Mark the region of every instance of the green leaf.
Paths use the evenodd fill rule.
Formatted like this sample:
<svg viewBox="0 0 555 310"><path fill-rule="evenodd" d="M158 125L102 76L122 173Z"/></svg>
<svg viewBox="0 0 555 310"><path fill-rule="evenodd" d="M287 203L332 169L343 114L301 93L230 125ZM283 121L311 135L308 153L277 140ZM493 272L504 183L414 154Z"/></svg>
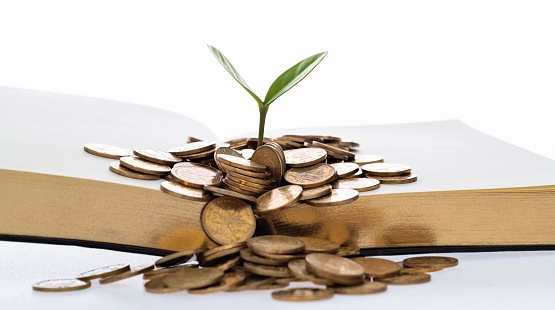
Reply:
<svg viewBox="0 0 555 310"><path fill-rule="evenodd" d="M259 97L252 91L248 85L225 56L217 49L215 47L208 45L208 47L215 57L221 64L231 75L257 102L259 106L263 105L263 104Z"/></svg>
<svg viewBox="0 0 555 310"><path fill-rule="evenodd" d="M268 106L279 97L289 90L293 87L303 79L320 63L327 54L327 51L322 53L316 54L303 60L287 70L278 77L273 83L270 87L265 97L264 104Z"/></svg>

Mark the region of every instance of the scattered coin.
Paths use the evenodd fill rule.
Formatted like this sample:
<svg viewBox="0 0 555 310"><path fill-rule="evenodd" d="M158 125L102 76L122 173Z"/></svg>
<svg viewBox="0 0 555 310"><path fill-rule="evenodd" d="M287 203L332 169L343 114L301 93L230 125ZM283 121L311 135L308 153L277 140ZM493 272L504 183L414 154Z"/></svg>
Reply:
<svg viewBox="0 0 555 310"><path fill-rule="evenodd" d="M172 165L183 160L179 157L175 156L168 152L149 148L135 148L132 153L142 159L153 162L166 165Z"/></svg>
<svg viewBox="0 0 555 310"><path fill-rule="evenodd" d="M55 279L53 280L47 280L38 282L33 285L33 290L47 292L57 292L72 291L84 289L90 287L91 283L87 281L75 279Z"/></svg>
<svg viewBox="0 0 555 310"><path fill-rule="evenodd" d="M255 253L287 254L300 252L303 251L305 246L303 241L293 237L277 235L265 235L252 238L247 242L247 246Z"/></svg>
<svg viewBox="0 0 555 310"><path fill-rule="evenodd" d="M213 284L219 281L223 278L224 274L222 270L216 268L208 267L199 269L197 268L183 269L182 271L165 276L162 279L164 284L169 287L183 290L186 289L202 288Z"/></svg>
<svg viewBox="0 0 555 310"><path fill-rule="evenodd" d="M250 160L248 160L242 157L238 157L230 155L222 154L217 154L217 160L219 160L223 163L227 165L231 166L245 170L256 172L265 172L267 167L263 165Z"/></svg>
<svg viewBox="0 0 555 310"><path fill-rule="evenodd" d="M369 178L350 178L348 179L343 179L337 180L332 183L332 187L335 189L352 189L356 190L360 192L368 191L376 189L380 187L380 181L375 179Z"/></svg>
<svg viewBox="0 0 555 310"><path fill-rule="evenodd" d="M369 175L384 176L396 176L411 173L411 167L407 165L403 164L395 163L373 163L371 164L366 164L361 167L364 172Z"/></svg>
<svg viewBox="0 0 555 310"><path fill-rule="evenodd" d="M328 165L319 163L311 166L306 167L294 168L289 169L285 174L284 178L289 184L298 185L304 188L311 188L320 186L329 183L334 180L337 176L335 169Z"/></svg>
<svg viewBox="0 0 555 310"><path fill-rule="evenodd" d="M88 153L105 158L118 159L121 157L129 156L133 155L132 151L127 149L115 146L103 144L92 143L88 143L84 145L84 150Z"/></svg>
<svg viewBox="0 0 555 310"><path fill-rule="evenodd" d="M334 283L329 280L324 278L320 278L308 272L307 268L307 264L305 259L299 259L288 262L288 267L293 275L298 278L304 281L309 281L314 283L318 285L333 285Z"/></svg>
<svg viewBox="0 0 555 310"><path fill-rule="evenodd" d="M129 271L126 271L121 273L106 277L100 279L99 282L101 284L106 284L115 282L129 278L141 274L154 268L154 265L150 264L131 268Z"/></svg>
<svg viewBox="0 0 555 310"><path fill-rule="evenodd" d="M349 151L343 150L343 149L331 146L324 143L316 142L318 141L313 141L311 146L322 148L325 150L329 153L330 152L345 156L349 158L355 158L356 154Z"/></svg>
<svg viewBox="0 0 555 310"><path fill-rule="evenodd" d="M254 274L270 277L290 277L291 275L288 267L280 266L272 266L257 264L251 262L245 261L247 262L242 263L246 270Z"/></svg>
<svg viewBox="0 0 555 310"><path fill-rule="evenodd" d="M253 196L247 195L234 191L223 188L221 188L213 186L203 186L204 190L220 194L225 196L229 196L249 201L254 202L256 202L257 198Z"/></svg>
<svg viewBox="0 0 555 310"><path fill-rule="evenodd" d="M332 290L328 289L312 288L293 288L295 289L290 289L278 291L274 291L271 297L277 300L288 301L309 301L322 300L332 298L334 294Z"/></svg>
<svg viewBox="0 0 555 310"><path fill-rule="evenodd" d="M197 153L186 155L179 156L184 159L194 160L198 160L205 159L208 161L214 161L213 157L212 157L215 152L216 149L214 148L209 150Z"/></svg>
<svg viewBox="0 0 555 310"><path fill-rule="evenodd" d="M409 173L411 174L396 176L391 176L387 177L383 176L377 176L371 175L368 177L373 178L378 180L383 184L402 184L411 183L417 181L417 175L412 173Z"/></svg>
<svg viewBox="0 0 555 310"><path fill-rule="evenodd" d="M275 212L281 209L289 207L293 205L298 202L300 198L303 191L303 188L297 185L288 185L279 187L268 192L259 197L256 201L256 206L253 210L258 214L267 214Z"/></svg>
<svg viewBox="0 0 555 310"><path fill-rule="evenodd" d="M223 176L222 172L212 167L201 164L189 162L190 163L183 163L178 166L171 169L171 173L175 181L191 187L202 188L206 185L213 186L218 186L221 184Z"/></svg>
<svg viewBox="0 0 555 310"><path fill-rule="evenodd" d="M310 166L323 161L326 159L327 155L326 150L319 148L311 148L303 148L288 150L284 151L285 160L287 165L291 167L303 167Z"/></svg>
<svg viewBox="0 0 555 310"><path fill-rule="evenodd" d="M303 201L318 198L328 194L331 193L332 189L332 185L330 184L325 184L320 186L312 188L307 189L303 189L302 196L301 194L300 200Z"/></svg>
<svg viewBox="0 0 555 310"><path fill-rule="evenodd" d="M188 155L202 152L210 150L215 148L216 144L213 142L201 141L197 141L199 142L194 142L190 143L177 147L175 147L167 151L170 153L177 156L184 156Z"/></svg>
<svg viewBox="0 0 555 310"><path fill-rule="evenodd" d="M356 262L362 266L367 276L371 278L379 278L390 277L399 274L402 267L395 262L389 260L377 258L361 257L352 258L352 260Z"/></svg>
<svg viewBox="0 0 555 310"><path fill-rule="evenodd" d="M218 197L206 204L201 214L201 222L205 232L213 241L221 245L239 242L245 242L251 238L256 228L256 221L251 207L243 201L232 197Z"/></svg>
<svg viewBox="0 0 555 310"><path fill-rule="evenodd" d="M328 287L338 294L358 295L367 294L371 294L383 292L387 291L387 284L380 282L363 282L362 284L353 286L334 286Z"/></svg>
<svg viewBox="0 0 555 310"><path fill-rule="evenodd" d="M426 268L418 267L420 268L403 268L400 270L400 274L411 274L424 273L435 272L443 270L443 268L434 267L430 267Z"/></svg>
<svg viewBox="0 0 555 310"><path fill-rule="evenodd" d="M305 252L308 253L318 252L323 253L329 253L333 254L338 252L340 245L333 241L325 239L306 237L295 237L301 240L305 243Z"/></svg>
<svg viewBox="0 0 555 310"><path fill-rule="evenodd" d="M326 253L311 253L306 256L307 268L308 271L339 284L347 284L345 285L362 283L365 272L364 268L359 264L350 259Z"/></svg>
<svg viewBox="0 0 555 310"><path fill-rule="evenodd" d="M194 268L193 265L186 265L184 266L166 268L152 269L154 270L147 271L143 274L143 278L144 280L148 280L174 273L178 272L184 269L193 268Z"/></svg>
<svg viewBox="0 0 555 310"><path fill-rule="evenodd" d="M204 288L190 289L189 288L188 293L195 294L204 294L213 293L217 292L224 291L232 287L240 284L245 281L246 277L246 273L236 272L232 272L230 273L226 273L217 285L213 286L209 286Z"/></svg>
<svg viewBox="0 0 555 310"><path fill-rule="evenodd" d="M76 279L86 281L90 281L90 280L109 276L124 272L130 270L130 266L126 264L116 264L109 266L98 268L82 273L77 276Z"/></svg>
<svg viewBox="0 0 555 310"><path fill-rule="evenodd" d="M388 284L397 285L405 285L425 283L430 281L432 277L428 274L422 273L419 274L403 274L391 277L384 278L380 278L376 279L376 281L383 282Z"/></svg>
<svg viewBox="0 0 555 310"><path fill-rule="evenodd" d="M180 264L186 262L194 256L206 252L209 248L202 247L200 248L186 250L173 253L165 256L159 259L155 262L155 266L160 267L168 267Z"/></svg>
<svg viewBox="0 0 555 310"><path fill-rule="evenodd" d="M342 163L338 163L330 164L336 171L339 178L347 178L354 175L354 174L358 172L359 168L360 168L358 164L350 162L344 162Z"/></svg>
<svg viewBox="0 0 555 310"><path fill-rule="evenodd" d="M160 276L162 277L157 277L150 280L144 284L145 290L150 293L164 294L165 293L172 293L181 291L182 289L178 288L170 287L165 284L164 281L165 276Z"/></svg>
<svg viewBox="0 0 555 310"><path fill-rule="evenodd" d="M161 182L160 189L169 194L177 197L184 198L189 200L205 202L203 201L208 201L213 197L208 193L203 190L204 189L196 188L192 187L173 182L167 181Z"/></svg>
<svg viewBox="0 0 555 310"><path fill-rule="evenodd" d="M349 189L332 189L331 193L325 196L318 198L306 201L307 204L314 206L324 207L327 206L335 206L349 203L354 201L359 198L359 193L357 190Z"/></svg>
<svg viewBox="0 0 555 310"><path fill-rule="evenodd" d="M172 170L166 165L150 162L137 157L129 156L127 157L120 157L120 165L131 170L143 173L155 175L163 175L167 174Z"/></svg>
<svg viewBox="0 0 555 310"><path fill-rule="evenodd" d="M403 260L403 266L411 268L444 268L453 267L458 265L458 261L456 258L437 256L423 256L421 257L414 257Z"/></svg>
<svg viewBox="0 0 555 310"><path fill-rule="evenodd" d="M111 162L109 166L109 170L119 175L126 177L143 180L156 180L160 179L160 175L152 175L134 171L126 168L121 165L119 161L113 161L115 162Z"/></svg>
<svg viewBox="0 0 555 310"><path fill-rule="evenodd" d="M356 163L361 166L366 164L375 163L379 163L384 162L384 158L382 155L372 154L356 154L354 161Z"/></svg>

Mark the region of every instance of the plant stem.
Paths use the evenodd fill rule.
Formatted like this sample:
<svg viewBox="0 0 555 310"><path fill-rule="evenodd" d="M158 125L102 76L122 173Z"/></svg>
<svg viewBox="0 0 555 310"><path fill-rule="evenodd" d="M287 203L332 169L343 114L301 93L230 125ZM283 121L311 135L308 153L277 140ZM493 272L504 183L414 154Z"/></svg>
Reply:
<svg viewBox="0 0 555 310"><path fill-rule="evenodd" d="M259 108L260 115L259 130L258 143L257 147L259 147L263 145L264 131L266 116L269 106L260 105Z"/></svg>

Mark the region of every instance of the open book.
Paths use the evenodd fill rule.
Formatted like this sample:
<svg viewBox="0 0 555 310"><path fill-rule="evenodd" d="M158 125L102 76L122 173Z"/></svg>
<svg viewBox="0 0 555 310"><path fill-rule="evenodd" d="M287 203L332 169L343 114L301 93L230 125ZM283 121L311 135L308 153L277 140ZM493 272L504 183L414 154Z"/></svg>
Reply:
<svg viewBox="0 0 555 310"><path fill-rule="evenodd" d="M185 143L188 136L219 141L232 137L217 138L208 128L184 116L148 107L111 101L0 87L0 130L2 145L0 156L0 239L80 245L157 254L201 246L216 246L204 233L200 221L200 213L205 203L181 199L161 192L159 180L151 181L131 179L110 172L108 166L111 160L90 155L82 150L85 143L103 143L127 148L148 147L164 150ZM285 134L327 134L351 139L360 143L359 153L377 153L385 156L386 162L398 162L410 165L418 176L418 182L398 185L382 185L379 189L362 193L358 200L349 204L331 207L316 207L303 204L270 215L279 234L328 238L341 244L360 247L368 251L391 252L516 249L555 248L555 161L540 156L480 133L457 121L438 122L396 125L303 129L290 129L266 133L270 137Z"/></svg>

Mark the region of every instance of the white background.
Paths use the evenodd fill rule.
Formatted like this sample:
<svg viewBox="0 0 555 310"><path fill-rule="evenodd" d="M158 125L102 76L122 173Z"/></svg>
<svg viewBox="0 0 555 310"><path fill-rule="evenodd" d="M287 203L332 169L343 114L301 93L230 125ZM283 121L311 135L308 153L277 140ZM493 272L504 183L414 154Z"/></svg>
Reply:
<svg viewBox="0 0 555 310"><path fill-rule="evenodd" d="M549 1L146 1L0 1L0 86L23 88L111 99L154 106L184 114L202 122L223 138L257 130L258 114L255 101L229 76L207 49L206 44L214 45L228 57L259 97L264 97L269 86L279 74L305 57L323 51L330 53L307 78L271 106L266 128L401 123L455 118L496 137L555 159L553 112L555 72L555 2ZM308 307L304 304L285 304L271 301L268 292L192 297L185 294L164 298L143 293L139 279L109 287L96 286L87 291L53 295L32 292L30 286L34 281L67 276L106 264L123 262L150 263L154 257L72 247L1 242L0 300L7 301L8 308L62 308L77 304L81 308L121 308L132 305L136 308L157 308L193 305L207 308L242 305L245 309ZM380 297L336 297L333 301L309 305L315 308L337 308L352 304L356 307L429 309L434 308L549 308L554 284L553 252L450 254L461 259L461 267L434 276L432 283L416 287L395 288Z"/></svg>

